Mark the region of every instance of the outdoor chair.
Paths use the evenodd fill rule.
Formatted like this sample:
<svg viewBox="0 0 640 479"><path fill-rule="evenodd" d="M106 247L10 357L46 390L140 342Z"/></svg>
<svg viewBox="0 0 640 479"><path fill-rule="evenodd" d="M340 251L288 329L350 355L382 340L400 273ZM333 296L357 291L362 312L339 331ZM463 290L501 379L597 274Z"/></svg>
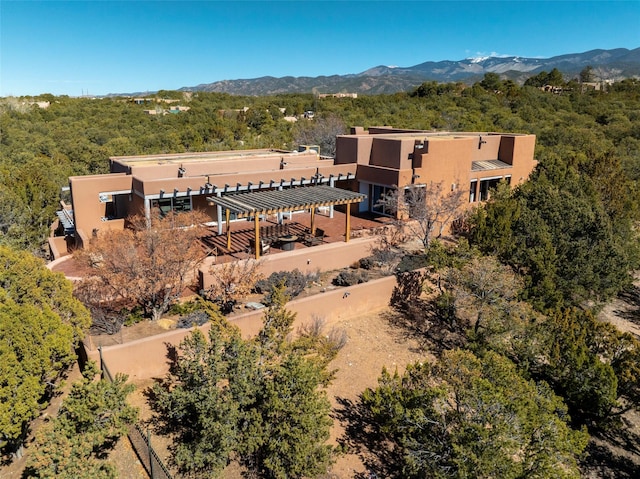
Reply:
<svg viewBox="0 0 640 479"><path fill-rule="evenodd" d="M261 243L260 254L263 255L268 253L270 249L270 243L266 241L261 239L260 242ZM250 250L253 252L257 251L256 250L255 243L255 239L251 238L249 241Z"/></svg>
<svg viewBox="0 0 640 479"><path fill-rule="evenodd" d="M324 230L316 227L315 234L305 234L304 240L304 244L308 246L312 246L323 243L325 234Z"/></svg>

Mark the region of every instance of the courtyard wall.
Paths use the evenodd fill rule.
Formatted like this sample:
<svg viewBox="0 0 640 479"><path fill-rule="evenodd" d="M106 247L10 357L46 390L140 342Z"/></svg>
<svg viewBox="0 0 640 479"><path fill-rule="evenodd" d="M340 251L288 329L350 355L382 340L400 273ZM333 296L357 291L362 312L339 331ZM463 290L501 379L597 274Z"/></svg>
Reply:
<svg viewBox="0 0 640 479"><path fill-rule="evenodd" d="M378 310L388 305L396 280L395 276L390 276L357 285L329 290L319 294L291 301L287 305L287 309L297 314L294 329L312 320L316 316L325 319L327 327L349 317L354 317ZM102 348L102 356L112 374L121 373L127 374L132 381L141 381L164 377L169 370L168 351L170 346L177 346L195 328L171 330L165 333L117 345ZM231 317L230 322L240 328L243 337L248 338L255 336L262 326L263 311L258 310ZM99 362L100 352L87 342L84 347L87 358ZM206 324L197 328L207 335L210 326Z"/></svg>

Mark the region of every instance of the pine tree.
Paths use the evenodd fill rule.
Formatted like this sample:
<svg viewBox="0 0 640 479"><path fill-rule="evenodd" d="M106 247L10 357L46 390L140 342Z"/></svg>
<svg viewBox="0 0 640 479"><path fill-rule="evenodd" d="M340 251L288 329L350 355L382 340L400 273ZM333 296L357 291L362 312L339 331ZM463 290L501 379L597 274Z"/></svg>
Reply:
<svg viewBox="0 0 640 479"><path fill-rule="evenodd" d="M165 431L175 434L176 440L171 449L173 461L181 472L187 474L208 473L219 477L228 463L235 459L247 469L269 478L293 478L316 475L325 471L331 459L332 448L326 444L331 423L329 415L330 405L321 386L327 382L326 362L316 348L317 343L306 338L299 344L290 339L295 316L284 307L287 299L282 287L273 292L274 303L266 310L263 328L255 338L247 340L241 338L239 331L220 317L214 322L207 338L197 330L182 342L167 381L154 386L154 409Z"/></svg>
<svg viewBox="0 0 640 479"><path fill-rule="evenodd" d="M113 448L120 437L126 434L128 427L136 421L138 413L137 409L127 404L127 398L135 386L126 383L127 379L126 375L117 375L113 382L101 379L94 380L98 371L94 363L89 363L83 374L83 379L74 385L69 395L64 401L57 417L37 432L34 447L27 461L26 477L73 479L111 479L116 477L114 468L104 460L106 453Z"/></svg>
<svg viewBox="0 0 640 479"><path fill-rule="evenodd" d="M381 434L380 447L383 452L386 440L394 447L389 457L397 458L395 466L402 477L459 478L473 477L482 478L580 478L576 460L585 448L588 436L584 431L573 431L567 424L566 406L546 385L525 380L519 375L514 364L498 354L488 353L480 359L467 351L454 350L446 353L434 367L424 364L409 365L403 376L383 371L378 388L365 390L361 396L362 404L371 418L373 429Z"/></svg>

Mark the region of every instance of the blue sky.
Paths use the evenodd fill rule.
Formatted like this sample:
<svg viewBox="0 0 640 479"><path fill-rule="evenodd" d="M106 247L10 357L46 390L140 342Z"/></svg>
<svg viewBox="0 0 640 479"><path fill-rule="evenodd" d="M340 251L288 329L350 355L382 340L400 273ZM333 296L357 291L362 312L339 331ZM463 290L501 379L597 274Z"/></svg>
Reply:
<svg viewBox="0 0 640 479"><path fill-rule="evenodd" d="M640 1L392 1L26 1L0 0L0 96L36 95L43 93L76 96L174 89L227 79L256 78L262 76L312 76L357 73L378 65L412 66L427 61L458 60L470 57L515 55L526 57L546 57L595 49L640 48Z"/></svg>

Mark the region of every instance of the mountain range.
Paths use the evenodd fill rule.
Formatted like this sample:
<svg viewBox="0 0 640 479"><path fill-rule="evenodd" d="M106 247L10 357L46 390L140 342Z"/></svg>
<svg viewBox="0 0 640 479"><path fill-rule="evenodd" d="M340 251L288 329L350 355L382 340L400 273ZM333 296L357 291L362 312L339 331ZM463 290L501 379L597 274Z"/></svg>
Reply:
<svg viewBox="0 0 640 479"><path fill-rule="evenodd" d="M425 62L411 67L376 66L360 73L353 74L311 77L277 77L268 76L252 79L227 80L181 88L180 91L196 91L219 92L240 95L253 95L258 96L285 93L334 93L345 92L363 94L382 94L411 90L426 81L447 82L460 82L471 84L482 79L486 73L498 73L502 79L510 79L519 84L523 83L526 79L543 71L549 72L555 67L563 74L566 80L576 78L585 67L591 66L594 79L598 81L609 80L619 81L625 78L640 78L640 48L633 49L619 48L607 50L597 49L582 53L566 54L549 58L499 57L472 58L456 61Z"/></svg>

